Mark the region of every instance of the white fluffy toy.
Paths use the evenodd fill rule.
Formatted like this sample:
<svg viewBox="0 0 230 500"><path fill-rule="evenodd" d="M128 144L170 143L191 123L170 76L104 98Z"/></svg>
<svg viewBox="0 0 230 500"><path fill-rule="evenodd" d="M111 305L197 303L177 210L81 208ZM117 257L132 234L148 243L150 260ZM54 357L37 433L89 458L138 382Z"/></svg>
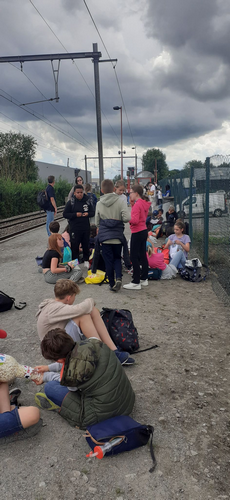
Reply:
<svg viewBox="0 0 230 500"><path fill-rule="evenodd" d="M23 378L35 380L38 380L40 375L36 372L35 373L33 368L25 365L20 365L12 356L3 354L0 354L0 382L9 382L15 378Z"/></svg>

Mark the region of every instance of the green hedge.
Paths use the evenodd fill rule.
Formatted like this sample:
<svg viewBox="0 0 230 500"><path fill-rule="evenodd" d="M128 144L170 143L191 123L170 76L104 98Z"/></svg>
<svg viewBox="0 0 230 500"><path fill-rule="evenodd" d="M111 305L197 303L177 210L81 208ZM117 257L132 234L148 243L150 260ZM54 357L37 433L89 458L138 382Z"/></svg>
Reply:
<svg viewBox="0 0 230 500"><path fill-rule="evenodd" d="M9 179L0 179L0 218L6 218L31 212L39 210L36 200L38 192L47 187L47 182L39 181L35 183L31 182L23 183L17 183ZM55 183L55 191L57 206L65 205L65 198L68 194L72 186L73 185L60 178Z"/></svg>

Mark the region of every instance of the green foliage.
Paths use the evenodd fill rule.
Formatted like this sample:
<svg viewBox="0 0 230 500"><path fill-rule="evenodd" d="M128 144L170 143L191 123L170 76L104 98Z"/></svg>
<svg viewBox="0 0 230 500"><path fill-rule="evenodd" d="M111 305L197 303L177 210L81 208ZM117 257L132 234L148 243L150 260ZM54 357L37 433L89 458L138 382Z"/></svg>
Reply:
<svg viewBox="0 0 230 500"><path fill-rule="evenodd" d="M23 183L17 183L9 179L0 179L0 218L6 218L40 210L36 200L38 192L47 187L47 181L46 183L40 180L35 183L31 182ZM73 185L60 178L55 183L55 187L54 185L57 206L61 206L65 204L65 198L68 194L72 186Z"/></svg>
<svg viewBox="0 0 230 500"><path fill-rule="evenodd" d="M177 169L172 169L174 170L170 170L168 174L168 177L170 178L177 177L175 178L180 178L181 170Z"/></svg>
<svg viewBox="0 0 230 500"><path fill-rule="evenodd" d="M38 169L35 164L34 158L35 157L37 141L31 136L18 133L8 132L10 133L0 133L0 170L1 178L14 180L16 182L25 182L30 181L32 182L37 180Z"/></svg>
<svg viewBox="0 0 230 500"><path fill-rule="evenodd" d="M157 179L159 180L164 178L168 176L169 175L169 171L168 166L166 162L166 155L159 149L154 148L152 149L147 150L147 152L143 154L142 159L142 164L143 170L151 171L154 175L156 165L157 167Z"/></svg>

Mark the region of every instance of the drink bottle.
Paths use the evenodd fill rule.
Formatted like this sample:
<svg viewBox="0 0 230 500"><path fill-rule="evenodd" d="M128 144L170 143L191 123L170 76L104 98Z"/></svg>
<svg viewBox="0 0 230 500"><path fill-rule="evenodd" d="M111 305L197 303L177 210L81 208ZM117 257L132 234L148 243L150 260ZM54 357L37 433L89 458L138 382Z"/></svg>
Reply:
<svg viewBox="0 0 230 500"><path fill-rule="evenodd" d="M94 447L94 453L92 450L88 455L87 453L86 457L97 457L98 459L102 459L104 455L110 451L114 446L122 441L122 438L116 438L109 442L107 442L103 445Z"/></svg>

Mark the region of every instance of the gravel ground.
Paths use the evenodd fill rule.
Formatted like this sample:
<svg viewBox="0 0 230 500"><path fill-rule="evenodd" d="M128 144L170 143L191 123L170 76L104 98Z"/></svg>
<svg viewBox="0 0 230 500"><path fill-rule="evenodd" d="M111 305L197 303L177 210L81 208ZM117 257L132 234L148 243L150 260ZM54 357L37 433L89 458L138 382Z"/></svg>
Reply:
<svg viewBox="0 0 230 500"><path fill-rule="evenodd" d="M148 287L139 291L122 291L115 295L110 293L107 286L81 285L81 293L78 300L91 296L95 298L99 310L104 306L130 309L139 332L141 349L158 343L158 349L135 355L136 366L125 368L136 393L136 402L132 417L140 422L155 425L154 446L158 464L154 473L150 474L151 460L148 446L111 458L105 458L101 461L84 457L89 449L81 431L72 428L56 413L41 411L44 424L41 432L31 440L14 443L1 447L0 483L1 498L5 500L78 500L85 498L115 500L145 499L150 500L220 500L229 499L230 484L229 473L230 454L229 381L229 311L214 293L210 279L203 283L196 284L185 282L179 277L172 281L151 282ZM26 300L28 305L23 311L12 310L1 314L0 327L8 332L8 338L0 341L1 351L13 355L19 362L32 365L45 362L41 357L36 329L35 315L39 302L53 295L53 286L45 283L42 275L38 274L35 257L43 254L47 242L45 228L41 228L1 244L1 270L0 289L20 300ZM22 404L32 404L37 388L32 382L17 379L17 384L23 391ZM130 280L125 274L124 283Z"/></svg>

